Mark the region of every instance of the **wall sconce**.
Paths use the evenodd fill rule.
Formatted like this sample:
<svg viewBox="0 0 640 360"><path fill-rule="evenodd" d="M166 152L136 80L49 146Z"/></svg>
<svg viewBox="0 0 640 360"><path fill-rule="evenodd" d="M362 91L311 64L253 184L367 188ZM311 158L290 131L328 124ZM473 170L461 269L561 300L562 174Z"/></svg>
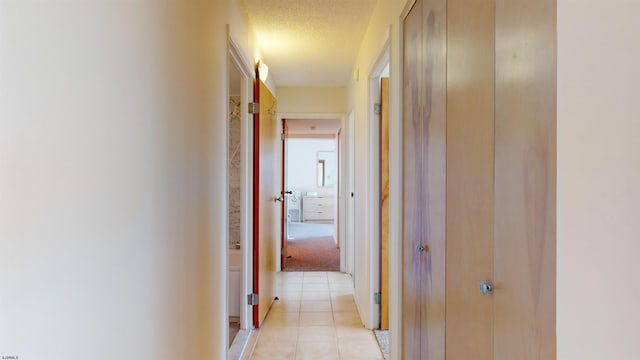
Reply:
<svg viewBox="0 0 640 360"><path fill-rule="evenodd" d="M269 69L267 65L261 60L259 60L258 63L257 67L258 69L258 73L260 80L264 83L266 82L268 75Z"/></svg>

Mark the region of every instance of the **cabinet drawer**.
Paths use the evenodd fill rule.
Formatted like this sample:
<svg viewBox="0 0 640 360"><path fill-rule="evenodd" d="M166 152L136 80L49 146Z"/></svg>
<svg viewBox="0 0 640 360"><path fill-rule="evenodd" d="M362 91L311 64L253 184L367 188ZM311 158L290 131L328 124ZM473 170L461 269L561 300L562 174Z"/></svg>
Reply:
<svg viewBox="0 0 640 360"><path fill-rule="evenodd" d="M305 221L310 220L333 220L334 212L334 201L332 197L309 197L305 196L302 202L303 214L303 218Z"/></svg>
<svg viewBox="0 0 640 360"><path fill-rule="evenodd" d="M332 220L333 218L332 213L330 212L322 212L306 211L303 213L304 219L305 221L314 220Z"/></svg>
<svg viewBox="0 0 640 360"><path fill-rule="evenodd" d="M333 212L333 204L320 202L312 202L305 205L304 206L304 211L321 212Z"/></svg>

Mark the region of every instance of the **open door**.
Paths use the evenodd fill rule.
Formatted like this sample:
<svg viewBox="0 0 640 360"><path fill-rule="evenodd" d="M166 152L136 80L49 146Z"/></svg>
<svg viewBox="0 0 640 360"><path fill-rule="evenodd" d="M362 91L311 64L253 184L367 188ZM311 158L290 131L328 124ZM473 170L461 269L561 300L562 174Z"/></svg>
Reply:
<svg viewBox="0 0 640 360"><path fill-rule="evenodd" d="M279 194L279 184L276 184L277 158L279 136L277 127L275 98L259 78L257 70L254 88L254 102L259 103L259 112L254 114L254 174L253 221L254 276L253 278L254 304L253 319L254 325L257 329L264 319L275 297L275 261L275 252L278 234L277 228L281 223L278 217L281 212L280 207L283 199ZM255 300L257 296L257 304Z"/></svg>
<svg viewBox="0 0 640 360"><path fill-rule="evenodd" d="M380 203L381 230L380 233L381 238L380 265L380 290L381 294L380 311L380 328L384 330L389 329L389 78L384 77L380 79L381 91L381 97L380 101L381 107L380 130Z"/></svg>

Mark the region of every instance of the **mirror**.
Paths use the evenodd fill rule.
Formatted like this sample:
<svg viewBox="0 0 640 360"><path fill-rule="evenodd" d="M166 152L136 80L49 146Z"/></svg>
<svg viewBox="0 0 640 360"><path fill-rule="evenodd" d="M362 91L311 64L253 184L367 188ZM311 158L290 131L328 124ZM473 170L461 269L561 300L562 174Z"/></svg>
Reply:
<svg viewBox="0 0 640 360"><path fill-rule="evenodd" d="M335 185L336 169L336 156L334 151L318 151L317 170L317 187L331 187Z"/></svg>

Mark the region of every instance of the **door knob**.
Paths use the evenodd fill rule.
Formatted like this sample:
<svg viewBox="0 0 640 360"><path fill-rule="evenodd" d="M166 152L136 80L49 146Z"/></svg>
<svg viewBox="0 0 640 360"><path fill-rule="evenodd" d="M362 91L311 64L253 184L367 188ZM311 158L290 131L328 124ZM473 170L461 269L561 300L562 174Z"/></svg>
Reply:
<svg viewBox="0 0 640 360"><path fill-rule="evenodd" d="M493 292L493 286L490 282L486 282L484 281L480 283L480 290L483 295L486 295Z"/></svg>
<svg viewBox="0 0 640 360"><path fill-rule="evenodd" d="M416 248L418 252L428 252L429 249L427 245L421 245Z"/></svg>
<svg viewBox="0 0 640 360"><path fill-rule="evenodd" d="M274 197L274 202L283 202L284 200L283 196L278 196L280 197Z"/></svg>

